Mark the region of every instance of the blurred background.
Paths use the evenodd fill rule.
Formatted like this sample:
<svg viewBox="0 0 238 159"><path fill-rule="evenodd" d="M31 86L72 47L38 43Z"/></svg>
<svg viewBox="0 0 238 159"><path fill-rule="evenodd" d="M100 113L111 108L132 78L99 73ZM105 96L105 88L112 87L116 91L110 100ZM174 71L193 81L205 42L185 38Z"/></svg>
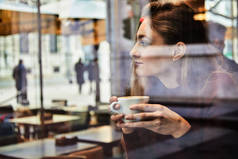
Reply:
<svg viewBox="0 0 238 159"><path fill-rule="evenodd" d="M3 122L9 123L9 120L19 117L37 115L43 108L45 113L66 115L81 116L82 121L75 120L69 124L63 124L51 129L47 126L42 128L46 133L47 130L47 135L34 135L41 131L36 125L31 128L22 126L25 124L11 122L13 130L9 132L19 139L9 143L3 140L4 145L21 143L27 141L34 141L42 138L55 136L62 133L79 130L83 130L90 127L112 124L110 120L110 115L107 110L109 99L112 95L119 96L130 95L131 59L129 56L129 52L133 46L137 29L143 6L149 1L145 0L40 0L40 10L37 9L38 0L0 0L0 114ZM235 63L238 63L237 16L238 4L236 0L186 0L186 3L190 5L196 12L195 19L203 21L207 21L222 24L221 30L224 34L224 36L214 33L217 41L226 43L222 52L225 57ZM19 64L19 60L22 60L27 81L24 94L17 90L14 75L14 70ZM115 157L121 157L118 148L118 144L113 151ZM0 138L4 139L10 133L4 133L4 129ZM237 110L235 106L234 109L225 110L227 114ZM211 30L216 30L217 25L211 25ZM41 37L41 48L39 48L39 37ZM40 23L41 24L40 33L38 31ZM40 22L37 16L40 14ZM113 154L105 154L111 157ZM42 77L39 71L42 70Z"/></svg>

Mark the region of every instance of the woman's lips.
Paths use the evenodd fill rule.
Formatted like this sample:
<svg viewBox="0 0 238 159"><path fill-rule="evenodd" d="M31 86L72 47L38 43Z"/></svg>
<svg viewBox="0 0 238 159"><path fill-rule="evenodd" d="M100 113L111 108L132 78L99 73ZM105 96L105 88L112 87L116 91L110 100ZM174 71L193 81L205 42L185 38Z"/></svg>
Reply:
<svg viewBox="0 0 238 159"><path fill-rule="evenodd" d="M137 61L135 61L136 66L137 65L139 65L143 64L143 62Z"/></svg>

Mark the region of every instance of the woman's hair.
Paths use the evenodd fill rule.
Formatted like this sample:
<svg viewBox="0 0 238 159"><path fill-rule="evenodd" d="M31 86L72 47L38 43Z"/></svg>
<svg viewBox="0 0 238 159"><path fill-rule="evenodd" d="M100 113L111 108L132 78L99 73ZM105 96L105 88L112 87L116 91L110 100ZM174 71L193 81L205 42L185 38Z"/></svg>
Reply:
<svg viewBox="0 0 238 159"><path fill-rule="evenodd" d="M206 32L206 30L201 21L194 20L194 16L195 14L192 8L191 8L183 2L177 3L155 1L150 3L144 9L142 16L145 16L150 17L151 21L151 26L153 30L154 30L160 35L164 38L166 44L175 44L180 41L185 43L186 44L203 43L207 43L208 42Z"/></svg>
<svg viewBox="0 0 238 159"><path fill-rule="evenodd" d="M149 17L151 21L151 28L163 37L165 44L173 45L179 42L182 42L186 44L207 43L208 39L206 34L206 30L203 24L203 22L195 20L194 17L195 14L192 8L182 2L179 3L174 1L174 3L170 1L154 1L147 4L142 13L142 17ZM136 76L134 67L133 72L134 76L132 79L132 88L131 95L143 95L143 88L140 87L140 78ZM183 65L190 65L183 59L181 59ZM183 71L180 72L182 77L185 71L186 72L189 70ZM190 76L187 73L186 76Z"/></svg>

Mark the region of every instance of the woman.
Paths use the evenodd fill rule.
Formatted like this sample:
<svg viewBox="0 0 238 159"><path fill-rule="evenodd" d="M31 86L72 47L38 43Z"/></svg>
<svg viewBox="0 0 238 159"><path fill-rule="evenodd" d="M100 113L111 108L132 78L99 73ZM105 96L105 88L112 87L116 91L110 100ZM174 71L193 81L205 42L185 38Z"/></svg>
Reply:
<svg viewBox="0 0 238 159"><path fill-rule="evenodd" d="M217 70L216 62L215 58L210 58L208 65L204 66L206 71L198 76L199 71L198 66L208 62L207 58L200 58L199 62L198 60L190 56L199 55L191 51L190 44L196 44L207 43L206 30L201 22L194 20L194 13L192 9L183 3L150 2L144 10L143 18L141 18L139 27L136 38L136 43L130 54L133 59L135 77L133 83L132 95L142 95L144 94L152 96L161 93L161 95L168 94L172 97L182 93L185 97L190 94L197 95L210 95L214 90L215 86L210 86L210 79L214 79L210 72ZM169 135L175 138L179 138L185 135L189 130L192 125L181 116L167 107L159 104L137 104L131 106L130 109L143 111L144 112L132 115L126 115L120 114L111 116L111 119L116 122L118 127L122 128L124 148L127 153L127 158L157 158L161 152L158 147L157 142L165 137L160 135ZM130 120L138 120L140 121L124 123L122 121L123 118ZM221 82L225 84L231 80L221 77ZM209 57L215 56L213 47L207 46L207 48L213 51ZM111 97L110 102L116 101L117 97ZM147 86L155 81L154 85ZM217 95L213 94L211 98Z"/></svg>

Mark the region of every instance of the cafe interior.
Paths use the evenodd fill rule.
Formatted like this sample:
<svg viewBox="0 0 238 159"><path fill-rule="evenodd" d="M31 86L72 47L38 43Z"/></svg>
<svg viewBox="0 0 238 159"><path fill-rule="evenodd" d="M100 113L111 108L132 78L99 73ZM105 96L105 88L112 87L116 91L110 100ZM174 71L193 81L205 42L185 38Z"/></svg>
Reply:
<svg viewBox="0 0 238 159"><path fill-rule="evenodd" d="M196 94L192 91L172 92L164 91L164 87L156 85L154 77L145 79L151 83L143 85L155 90L144 94L151 99L150 104L160 104L183 117L191 126L190 130L180 138L173 138L168 134L157 134L156 142L152 141L148 135L133 135L128 145L123 131L112 118L111 97L134 96L132 92L133 87L132 83L134 70L130 53L135 43L138 27L141 20L143 9L150 0L0 0L0 159L117 159L131 158L160 159L180 159L184 158L203 159L238 159L237 149L238 145L238 96L237 92L230 82L220 89L220 84L213 83L219 92L214 98L210 97L211 93ZM233 77L235 82L238 75L238 55L237 12L238 4L237 0L173 0L183 2L194 10L193 20L203 22L207 29L208 44L189 44L186 50L191 50L193 58L199 59L200 63L193 71L194 77L189 81L193 89L197 88L194 83L198 83L210 68L205 59L212 57L217 58L222 57L229 68L233 72L225 73ZM146 57L152 55L154 59L164 58L164 54L155 55L156 51L150 50ZM222 44L222 48L218 56L211 47ZM162 66L154 61L148 62L155 65L147 73ZM141 138L148 141L147 145L139 146ZM20 84L21 89L17 88L21 79L26 81ZM136 147L129 152L130 144ZM145 132L150 135L152 131L146 130ZM20 68L24 73L19 73ZM129 156L134 153L134 157Z"/></svg>

